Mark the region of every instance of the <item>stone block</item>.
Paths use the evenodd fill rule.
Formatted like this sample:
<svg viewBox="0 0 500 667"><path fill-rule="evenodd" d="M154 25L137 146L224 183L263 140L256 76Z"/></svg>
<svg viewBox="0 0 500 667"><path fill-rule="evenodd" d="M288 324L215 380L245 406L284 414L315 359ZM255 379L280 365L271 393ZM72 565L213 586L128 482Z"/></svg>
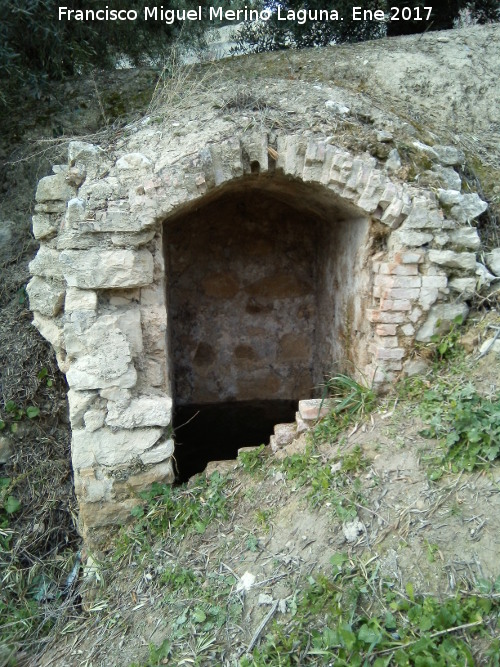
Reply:
<svg viewBox="0 0 500 667"><path fill-rule="evenodd" d="M69 413L71 425L73 429L82 428L84 415L96 399L97 397L97 392L80 391L76 391L70 388L67 393L69 408Z"/></svg>
<svg viewBox="0 0 500 667"><path fill-rule="evenodd" d="M75 471L74 477L75 487L75 492L81 503L83 501L87 503L110 502L112 499L112 493L113 479L104 475L98 473L92 467Z"/></svg>
<svg viewBox="0 0 500 667"><path fill-rule="evenodd" d="M68 146L68 159L70 165L74 165L77 161L83 163L92 162L100 157L103 152L103 150L97 146L87 142L77 141L71 141Z"/></svg>
<svg viewBox="0 0 500 667"><path fill-rule="evenodd" d="M401 348L387 348L375 347L375 357L379 360L398 360L402 359L405 355L405 350Z"/></svg>
<svg viewBox="0 0 500 667"><path fill-rule="evenodd" d="M52 278L62 280L63 276L63 273L61 265L59 261L60 255L58 251L43 245L39 249L37 254L33 260L29 264L29 270L32 275L47 278Z"/></svg>
<svg viewBox="0 0 500 667"><path fill-rule="evenodd" d="M58 352L64 349L64 340L62 328L58 325L61 323L51 318L46 317L35 311L33 318L33 323L40 333L54 348Z"/></svg>
<svg viewBox="0 0 500 667"><path fill-rule="evenodd" d="M125 155L118 159L116 163L116 168L121 171L133 171L141 169L147 169L152 168L152 164L151 160L144 155L138 152L133 152Z"/></svg>
<svg viewBox="0 0 500 667"><path fill-rule="evenodd" d="M406 299L398 299L394 300L388 299L383 299L380 304L380 309L383 311L410 311L412 307L410 301Z"/></svg>
<svg viewBox="0 0 500 667"><path fill-rule="evenodd" d="M471 298L475 294L476 290L476 278L453 278L449 283L449 288L453 291L463 295L466 298Z"/></svg>
<svg viewBox="0 0 500 667"><path fill-rule="evenodd" d="M106 411L101 409L92 409L87 411L84 415L84 419L85 429L90 432L96 431L96 430L101 428L104 424L105 419L106 415Z"/></svg>
<svg viewBox="0 0 500 667"><path fill-rule="evenodd" d="M73 198L68 201L65 217L65 226L74 229L78 227L85 219L85 203L83 199L77 198Z"/></svg>
<svg viewBox="0 0 500 667"><path fill-rule="evenodd" d="M396 250L400 250L405 247L419 247L429 243L433 240L434 237L432 233L408 229L402 229L400 228L392 234L389 240L389 245Z"/></svg>
<svg viewBox="0 0 500 667"><path fill-rule="evenodd" d="M420 342L430 342L432 336L436 334L443 335L450 329L455 318L459 316L463 318L467 316L469 308L465 303L452 304L439 304L432 307L425 322L420 328L417 333L416 340Z"/></svg>
<svg viewBox="0 0 500 667"><path fill-rule="evenodd" d="M481 242L476 228L470 227L462 227L449 232L449 240L455 245L463 247L468 249L475 250L479 249L481 245Z"/></svg>
<svg viewBox="0 0 500 667"><path fill-rule="evenodd" d="M457 252L449 250L438 250L430 249L428 255L430 261L436 264L462 270L471 272L475 271L476 265L476 257L474 253L461 252Z"/></svg>
<svg viewBox="0 0 500 667"><path fill-rule="evenodd" d="M470 222L487 210L488 204L479 197L477 193L463 194L457 191L451 190L439 190L439 200L445 206L450 207L451 216L461 224L466 224Z"/></svg>
<svg viewBox="0 0 500 667"><path fill-rule="evenodd" d="M174 439L169 439L157 444L156 444L150 449L141 454L140 459L144 465L159 463L168 459L174 454Z"/></svg>
<svg viewBox="0 0 500 667"><path fill-rule="evenodd" d="M66 291L65 306L65 312L70 313L76 311L88 311L95 312L97 308L97 292L90 290L83 290L71 287Z"/></svg>
<svg viewBox="0 0 500 667"><path fill-rule="evenodd" d="M445 289L448 283L448 279L446 275L426 275L422 277L422 288L430 288Z"/></svg>
<svg viewBox="0 0 500 667"><path fill-rule="evenodd" d="M126 366L122 373L119 376L114 363L111 369L96 368L97 365L93 357L84 357L75 361L70 367L66 374L66 376L69 386L79 391L90 389L98 389L111 386L117 386L127 388L135 386L137 379L137 373L134 367L130 365Z"/></svg>
<svg viewBox="0 0 500 667"><path fill-rule="evenodd" d="M281 424L276 424L274 427L274 446L273 451L276 451L290 444L294 440L297 435L296 423L283 423Z"/></svg>
<svg viewBox="0 0 500 667"><path fill-rule="evenodd" d="M308 422L315 421L324 417L330 413L334 406L332 401L328 399L307 399L299 401L298 407L299 415L304 422Z"/></svg>
<svg viewBox="0 0 500 667"><path fill-rule="evenodd" d="M64 302L65 290L62 284L58 281L48 280L35 276L28 284L26 289L29 299L30 309L39 312L43 315L49 317L54 317L58 315L62 308Z"/></svg>
<svg viewBox="0 0 500 667"><path fill-rule="evenodd" d="M437 209L429 208L428 200L420 200L416 199L410 213L404 223L404 230L440 230L446 226L442 212Z"/></svg>
<svg viewBox="0 0 500 667"><path fill-rule="evenodd" d="M108 426L133 429L137 427L156 426L166 427L170 424L172 413L172 399L167 396L144 396L139 398L135 398L131 400L129 405L125 407L119 402L115 403L110 401L108 404L108 414L106 418L106 423Z"/></svg>
<svg viewBox="0 0 500 667"><path fill-rule="evenodd" d="M424 311L426 311L437 301L439 294L438 289L433 287L426 287L422 288L419 299L419 303Z"/></svg>
<svg viewBox="0 0 500 667"><path fill-rule="evenodd" d="M146 489L154 483L163 484L172 484L176 478L171 459L169 460L152 465L142 472L130 476L124 481L116 481L113 486L113 491L116 497L121 498L126 498L132 494L136 496L138 492ZM137 497L134 504L138 504Z"/></svg>
<svg viewBox="0 0 500 667"><path fill-rule="evenodd" d="M419 272L417 264L401 264L393 262L391 263L386 262L380 264L379 272L384 275L405 276L417 276Z"/></svg>
<svg viewBox="0 0 500 667"><path fill-rule="evenodd" d="M72 440L72 457L74 469L89 468L94 465L113 466L130 463L152 447L159 439L163 432L160 428L123 430L112 430L104 427L93 432L81 429L74 430Z"/></svg>
<svg viewBox="0 0 500 667"><path fill-rule="evenodd" d="M97 289L135 287L143 287L153 282L153 258L150 252L146 250L128 250L124 249L110 250L94 249L84 250L65 250L60 253L60 261L65 278L69 286L87 289Z"/></svg>
<svg viewBox="0 0 500 667"><path fill-rule="evenodd" d="M396 254L395 257L395 261L404 264L419 264L423 263L425 256L424 252L413 251L405 252L404 251Z"/></svg>
<svg viewBox="0 0 500 667"><path fill-rule="evenodd" d="M37 188L35 198L37 202L58 201L67 201L74 197L75 190L66 180L64 171L59 173L42 178L39 182Z"/></svg>
<svg viewBox="0 0 500 667"><path fill-rule="evenodd" d="M52 214L46 214L42 213L40 214L34 214L32 218L32 223L33 235L37 240L46 239L52 237L56 234L60 224L59 217Z"/></svg>
<svg viewBox="0 0 500 667"><path fill-rule="evenodd" d="M382 337L385 336L395 336L396 334L396 330L397 328L395 324L381 324L376 327L375 331L377 335Z"/></svg>
<svg viewBox="0 0 500 667"><path fill-rule="evenodd" d="M418 298L420 294L420 288L393 288L386 291L384 297L389 299L398 300L412 301Z"/></svg>
<svg viewBox="0 0 500 667"><path fill-rule="evenodd" d="M381 311L376 309L367 309L367 317L369 321L374 322L380 324L400 324L405 321L405 314L402 312Z"/></svg>
<svg viewBox="0 0 500 667"><path fill-rule="evenodd" d="M398 347L398 336L385 336L380 338L376 345L380 348L391 349Z"/></svg>
<svg viewBox="0 0 500 667"><path fill-rule="evenodd" d="M453 146L445 145L434 145L432 149L436 155L437 161L441 163L444 166L450 167L463 165L465 161L465 156L463 151Z"/></svg>
<svg viewBox="0 0 500 667"><path fill-rule="evenodd" d="M401 328L401 332L406 336L413 336L415 332L415 328L412 324L408 323L409 324L402 325Z"/></svg>
<svg viewBox="0 0 500 667"><path fill-rule="evenodd" d="M131 363L131 347L124 333L118 328L116 316L106 315L101 317L81 335L75 330L71 330L72 324L67 322L64 330L72 333L76 341L72 349L77 358L67 373L67 380L71 387L78 390L99 389L110 387L129 388L135 385L137 377L136 371Z"/></svg>

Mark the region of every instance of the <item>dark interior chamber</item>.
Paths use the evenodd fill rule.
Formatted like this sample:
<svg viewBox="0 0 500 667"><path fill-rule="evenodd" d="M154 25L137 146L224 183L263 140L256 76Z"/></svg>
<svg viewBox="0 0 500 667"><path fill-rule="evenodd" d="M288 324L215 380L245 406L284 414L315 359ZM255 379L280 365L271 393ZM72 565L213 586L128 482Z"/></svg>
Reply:
<svg viewBox="0 0 500 667"><path fill-rule="evenodd" d="M194 404L183 406L177 406L174 416L174 425L176 444L175 456L178 470L178 480L182 482L187 481L191 476L204 470L209 461L235 459L239 448L250 446L256 446L268 443L275 424L294 422L297 405L296 401L280 400L255 400L208 404Z"/></svg>

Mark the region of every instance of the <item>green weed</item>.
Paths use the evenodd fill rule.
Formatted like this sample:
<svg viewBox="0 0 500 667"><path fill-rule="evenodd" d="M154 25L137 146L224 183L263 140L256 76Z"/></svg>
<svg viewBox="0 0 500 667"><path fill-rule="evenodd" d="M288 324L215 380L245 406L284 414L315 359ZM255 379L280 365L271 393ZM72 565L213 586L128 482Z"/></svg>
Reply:
<svg viewBox="0 0 500 667"><path fill-rule="evenodd" d="M142 492L138 496L145 502L136 506L132 511L132 515L138 519L130 536L132 540L145 533L161 536L168 536L177 540L181 539L191 532L203 533L214 520L227 518L227 486L225 478L216 471L207 481L203 477L192 487L174 487L170 485L153 484L150 490Z"/></svg>
<svg viewBox="0 0 500 667"><path fill-rule="evenodd" d="M487 665L498 665L497 643L492 638L499 616L500 604L497 596L491 593L500 585L500 581L486 590L468 595L463 594L441 601L431 596L416 596L411 583L406 586L406 595L395 592L391 583L378 580L378 569L351 561L343 554L337 554L331 558L332 570L328 576L318 575L309 577L304 588L295 598L290 620L276 621L260 645L249 655L240 660L239 667L264 667L268 665L279 665L283 667L330 665L345 667L431 666L452 667L459 665L471 666L475 664L471 643L471 638L482 635L490 658ZM375 599L376 605L369 604Z"/></svg>
<svg viewBox="0 0 500 667"><path fill-rule="evenodd" d="M295 482L296 488L309 487L305 497L311 502L313 508L329 504L340 519L345 520L352 519L357 513L355 502L361 501L361 485L355 475L367 466L367 462L363 457L362 452L359 446L355 447L352 451L336 457L328 462L317 452L313 446L308 446L304 452L287 457L281 462L281 468L285 473L288 480Z"/></svg>
<svg viewBox="0 0 500 667"><path fill-rule="evenodd" d="M243 451L238 454L238 462L247 473L256 473L261 472L266 451L266 447L264 444L248 451Z"/></svg>
<svg viewBox="0 0 500 667"><path fill-rule="evenodd" d="M40 410L37 406L31 405L27 406L26 409L20 408L14 401L10 400L5 403L5 413L4 417L0 417L0 430L2 430L8 426L9 426L11 432L13 433L17 432L19 423L25 416L29 419L33 419L39 416Z"/></svg>
<svg viewBox="0 0 500 667"><path fill-rule="evenodd" d="M420 413L428 425L421 433L424 437L439 438L443 451L438 464L450 463L452 471L466 470L470 471L487 465L500 456L500 393L491 398L480 395L472 384L451 388L442 382L424 392L420 406ZM439 468L432 472L432 478L437 479L443 472Z"/></svg>
<svg viewBox="0 0 500 667"><path fill-rule="evenodd" d="M463 351L463 347L460 343L461 332L460 329L463 323L463 317L460 315L453 320L450 331L443 335L436 334L431 337L431 341L434 346L434 356L437 361L449 360L464 352ZM435 324L439 327L440 323L439 321Z"/></svg>
<svg viewBox="0 0 500 667"><path fill-rule="evenodd" d="M333 406L330 414L317 423L313 431L313 438L317 443L334 441L349 423L364 416L374 408L376 403L376 395L372 388L363 385L346 375L339 374L327 380L324 387L325 395Z"/></svg>

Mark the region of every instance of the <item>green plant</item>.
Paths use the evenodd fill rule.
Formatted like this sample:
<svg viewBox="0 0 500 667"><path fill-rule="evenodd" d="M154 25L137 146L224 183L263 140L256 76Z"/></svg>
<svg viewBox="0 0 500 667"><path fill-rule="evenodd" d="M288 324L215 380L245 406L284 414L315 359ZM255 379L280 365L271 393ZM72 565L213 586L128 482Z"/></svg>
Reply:
<svg viewBox="0 0 500 667"><path fill-rule="evenodd" d="M308 577L303 588L294 598L291 619L276 621L259 646L255 648L251 656L246 656L240 660L240 667L264 667L270 664L291 667L297 665L349 667L427 666L451 667L475 664L471 644L472 638L480 634L492 659L486 664L497 665L494 655L498 644L494 637L494 630L499 618L500 604L496 595L492 594L500 585L500 580L470 594L462 594L443 600L430 596L416 596L412 584L407 584L405 594L395 590L392 583L380 580L377 567L350 560L345 554L336 554L331 558L332 570L328 576L317 574Z"/></svg>
<svg viewBox="0 0 500 667"><path fill-rule="evenodd" d="M50 378L48 368L44 367L38 372L37 377L40 381L45 380L45 384L49 388L53 386L53 380L54 379Z"/></svg>
<svg viewBox="0 0 500 667"><path fill-rule="evenodd" d="M330 442L336 439L343 429L355 419L361 418L372 410L376 403L376 395L372 388L364 385L344 374L337 374L327 380L324 386L324 398L332 408L328 415L317 423L313 431L313 437L316 442Z"/></svg>
<svg viewBox="0 0 500 667"><path fill-rule="evenodd" d="M266 450L265 444L248 451L241 451L238 456L238 462L247 473L254 473L261 471Z"/></svg>
<svg viewBox="0 0 500 667"><path fill-rule="evenodd" d="M0 418L0 431L9 426L12 433L17 432L19 423L25 416L29 419L33 419L39 416L40 410L37 406L29 405L24 409L19 407L14 401L10 400L5 403L5 418Z"/></svg>
<svg viewBox="0 0 500 667"><path fill-rule="evenodd" d="M460 315L453 320L450 331L443 335L435 334L431 337L431 341L435 347L434 348L434 356L439 361L448 360L456 356L463 351L463 346L459 343L461 335L460 329L463 323L463 317ZM436 324L438 328L440 324L439 320Z"/></svg>
<svg viewBox="0 0 500 667"><path fill-rule="evenodd" d="M314 508L326 504L332 507L334 511L341 520L353 519L357 515L356 504L362 500L359 481L355 476L368 465L362 454L362 450L357 446L352 451L337 455L334 459L327 462L315 450L313 446L308 446L304 452L287 457L281 462L281 468L285 473L288 480L294 481L297 488L308 487L306 497L311 503Z"/></svg>
<svg viewBox="0 0 500 667"><path fill-rule="evenodd" d="M419 411L429 425L421 433L424 437L438 438L444 450L439 463L450 463L452 470L472 470L479 467L483 467L500 456L500 393L491 398L480 395L471 383L459 388L450 388L442 384L424 392ZM438 469L431 474L435 480L442 472Z"/></svg>

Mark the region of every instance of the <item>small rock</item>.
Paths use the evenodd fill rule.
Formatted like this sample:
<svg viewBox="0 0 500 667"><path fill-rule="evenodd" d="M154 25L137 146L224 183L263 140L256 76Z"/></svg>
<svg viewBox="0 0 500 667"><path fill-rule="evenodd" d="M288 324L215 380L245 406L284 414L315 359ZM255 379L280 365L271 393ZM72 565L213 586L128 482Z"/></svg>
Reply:
<svg viewBox="0 0 500 667"><path fill-rule="evenodd" d="M449 281L448 285L452 290L461 294L466 298L470 298L475 294L476 288L476 280L473 278L454 278Z"/></svg>
<svg viewBox="0 0 500 667"><path fill-rule="evenodd" d="M341 115L345 115L349 113L350 109L344 105L340 103L336 102L332 100L327 100L325 103L326 108L333 112Z"/></svg>
<svg viewBox="0 0 500 667"><path fill-rule="evenodd" d="M429 362L423 359L414 359L410 360L405 364L404 369L405 372L408 377L412 377L420 375L424 375L428 372L429 368Z"/></svg>
<svg viewBox="0 0 500 667"><path fill-rule="evenodd" d="M382 130L377 132L376 137L377 137L377 141L385 143L385 142L389 142L393 141L394 137L392 133L388 131L384 130Z"/></svg>
<svg viewBox="0 0 500 667"><path fill-rule="evenodd" d="M432 147L437 156L437 158L440 163L445 166L458 166L462 165L465 161L465 157L464 152L452 146L439 145L435 145Z"/></svg>
<svg viewBox="0 0 500 667"><path fill-rule="evenodd" d="M495 276L500 276L500 248L497 248L486 254L486 261L488 268L492 271Z"/></svg>
<svg viewBox="0 0 500 667"><path fill-rule="evenodd" d="M498 339L495 340L493 336L485 341L483 343L480 348L480 353L483 355L492 352L496 354L500 354L500 340Z"/></svg>
<svg viewBox="0 0 500 667"><path fill-rule="evenodd" d="M475 273L478 277L477 284L478 289L484 286L489 287L491 283L497 279L494 275L489 272L487 268L482 264L476 261L476 269Z"/></svg>
<svg viewBox="0 0 500 667"><path fill-rule="evenodd" d="M395 148L389 152L388 158L385 164L386 170L390 172L395 172L400 169L402 165L399 153Z"/></svg>
<svg viewBox="0 0 500 667"><path fill-rule="evenodd" d="M443 185L445 185L447 189L459 191L460 192L462 183L460 175L454 169L450 167L444 167L438 164L434 164L432 168L432 173L434 173L438 179L442 181Z"/></svg>
<svg viewBox="0 0 500 667"><path fill-rule="evenodd" d="M144 155L140 153L129 153L119 158L116 164L117 169L123 170L127 170L147 167L151 166L151 161Z"/></svg>
<svg viewBox="0 0 500 667"><path fill-rule="evenodd" d="M342 528L344 536L347 542L352 543L356 542L358 540L359 536L365 533L366 529L363 523L357 518L352 521L343 524L343 528Z"/></svg>
<svg viewBox="0 0 500 667"><path fill-rule="evenodd" d="M439 190L438 195L440 204L451 207L451 216L463 224L466 224L479 216L488 208L488 204L479 197L477 193L467 194L462 194L457 190Z"/></svg>
<svg viewBox="0 0 500 667"><path fill-rule="evenodd" d="M258 597L258 604L261 605L269 605L273 604L274 600L272 596L265 594L260 594Z"/></svg>
<svg viewBox="0 0 500 667"><path fill-rule="evenodd" d="M236 592L248 591L252 588L255 582L256 576L251 573L247 571L242 575L239 581L236 588Z"/></svg>

